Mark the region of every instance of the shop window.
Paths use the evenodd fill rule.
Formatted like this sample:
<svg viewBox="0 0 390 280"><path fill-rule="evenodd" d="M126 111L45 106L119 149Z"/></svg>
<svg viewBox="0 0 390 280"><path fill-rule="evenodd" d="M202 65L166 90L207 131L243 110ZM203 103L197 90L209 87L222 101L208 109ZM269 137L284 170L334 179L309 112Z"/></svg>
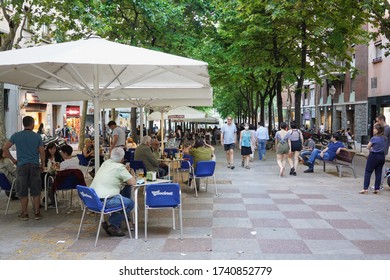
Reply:
<svg viewBox="0 0 390 280"><path fill-rule="evenodd" d="M383 62L382 61L382 42L379 42L375 44L375 57L372 62L375 63Z"/></svg>
<svg viewBox="0 0 390 280"><path fill-rule="evenodd" d="M372 79L371 77L371 89L377 88L377 77L373 77Z"/></svg>
<svg viewBox="0 0 390 280"><path fill-rule="evenodd" d="M7 89L4 89L4 110L7 111L9 110L9 91L11 90Z"/></svg>

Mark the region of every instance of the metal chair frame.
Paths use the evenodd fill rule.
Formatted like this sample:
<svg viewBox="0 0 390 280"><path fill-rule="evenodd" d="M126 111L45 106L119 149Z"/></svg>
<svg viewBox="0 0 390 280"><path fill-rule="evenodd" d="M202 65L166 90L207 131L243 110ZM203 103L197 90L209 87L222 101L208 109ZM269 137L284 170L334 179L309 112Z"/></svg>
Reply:
<svg viewBox="0 0 390 280"><path fill-rule="evenodd" d="M173 229L176 230L175 221L175 209L179 210L180 235L180 239L184 238L183 237L183 230L182 207L181 190L179 184L175 183L168 183L166 184L154 184L145 186L145 194L144 198L145 206L145 243L147 240L148 212L149 210L156 209L165 209L172 208L172 219ZM160 199L154 200L155 194L162 191L167 193L162 194L163 200ZM177 196L180 199L177 202ZM172 195L168 194L172 191Z"/></svg>
<svg viewBox="0 0 390 280"><path fill-rule="evenodd" d="M83 203L83 211L78 232L77 235L76 240L78 240L81 232L82 226L85 216L87 210L95 213L100 214L96 237L94 246L96 248L101 228L101 224L103 223L104 219L104 215L109 215L113 213L122 211L126 214L126 208L125 208L122 196L120 194L111 196L106 196L102 202L96 193L94 189L79 185L78 184L77 189L79 196ZM119 196L121 200L121 206L117 207L108 208L106 207L107 199L115 196ZM132 238L130 227L128 220L129 219L125 219L129 235L129 238ZM89 200L95 207L87 206Z"/></svg>

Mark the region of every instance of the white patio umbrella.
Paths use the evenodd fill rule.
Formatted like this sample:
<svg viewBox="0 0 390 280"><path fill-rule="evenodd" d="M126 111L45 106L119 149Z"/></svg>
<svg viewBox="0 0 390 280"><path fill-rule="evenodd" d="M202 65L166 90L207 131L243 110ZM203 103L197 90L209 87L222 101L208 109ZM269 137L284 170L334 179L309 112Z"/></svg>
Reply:
<svg viewBox="0 0 390 280"><path fill-rule="evenodd" d="M0 81L18 85L24 88L36 90L41 100L49 102L60 101L73 101L92 100L94 105L94 126L98 128L99 114L99 102L104 100L119 99L127 99L133 97L147 97L159 99L164 99L166 95L173 98L185 95L187 90L199 91L199 96L212 96L207 67L207 63L200 61L112 42L96 37L91 37L89 39L0 52ZM99 130L95 128L95 167L97 171L99 164Z"/></svg>
<svg viewBox="0 0 390 280"><path fill-rule="evenodd" d="M167 107L158 109L154 112L149 115L148 118L149 121L160 120L161 122L161 140L162 146L163 148L164 138L163 132L164 124L164 120L169 119L173 121L190 121L193 119L201 119L206 117L206 113L190 107L186 106L178 106L180 107L175 107L171 108Z"/></svg>
<svg viewBox="0 0 390 280"><path fill-rule="evenodd" d="M190 107L184 106L181 106L177 107L171 108L163 114L163 119L170 119L176 121L187 121L191 119L199 119L204 118L206 117L206 113ZM161 113L157 111L152 113L148 116L148 120L151 121L160 120L161 118Z"/></svg>

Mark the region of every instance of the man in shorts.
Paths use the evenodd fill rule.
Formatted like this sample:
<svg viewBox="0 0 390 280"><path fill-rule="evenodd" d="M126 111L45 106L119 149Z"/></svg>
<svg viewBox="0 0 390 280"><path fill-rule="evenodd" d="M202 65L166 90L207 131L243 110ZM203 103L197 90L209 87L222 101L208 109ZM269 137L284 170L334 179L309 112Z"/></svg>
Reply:
<svg viewBox="0 0 390 280"><path fill-rule="evenodd" d="M228 168L234 169L235 168L234 163L234 150L237 139L236 135L237 131L236 125L232 122L232 117L228 115L227 120L227 124L223 125L221 131L221 140L220 138L221 144L226 152L226 156L228 164Z"/></svg>
<svg viewBox="0 0 390 280"><path fill-rule="evenodd" d="M43 217L40 213L40 197L42 188L41 179L41 172L43 172L45 161L45 153L41 136L33 131L34 125L34 119L30 116L25 116L23 119L24 130L13 134L9 140L4 144L3 151L3 155L11 160L15 164L17 165L16 176L16 188L17 196L20 198L22 211L18 218L19 219L25 221L29 220L28 209L28 194L29 190L33 201L34 216L35 220L39 220ZM17 161L10 153L9 148L14 145L15 144L17 152Z"/></svg>

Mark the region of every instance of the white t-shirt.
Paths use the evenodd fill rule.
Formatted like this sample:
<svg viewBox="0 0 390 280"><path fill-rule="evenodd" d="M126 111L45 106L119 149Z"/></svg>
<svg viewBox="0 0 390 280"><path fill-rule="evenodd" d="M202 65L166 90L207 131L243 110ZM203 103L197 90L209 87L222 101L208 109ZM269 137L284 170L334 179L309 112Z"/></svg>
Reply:
<svg viewBox="0 0 390 280"><path fill-rule="evenodd" d="M94 188L99 198L104 198L109 195L115 195L120 193L122 186L122 184L132 178L132 176L123 164L115 162L110 159L104 161L100 167L93 180L90 187Z"/></svg>
<svg viewBox="0 0 390 280"><path fill-rule="evenodd" d="M231 144L235 143L237 128L236 130L236 125L232 123L231 125L225 124L222 128L221 132L223 133L223 139L224 143L222 144Z"/></svg>
<svg viewBox="0 0 390 280"><path fill-rule="evenodd" d="M77 157L73 157L69 159L67 159L65 160L60 163L60 171L70 169L80 169L79 161Z"/></svg>
<svg viewBox="0 0 390 280"><path fill-rule="evenodd" d="M126 138L125 131L120 127L118 126L114 128L112 133L113 137L114 135L118 135L118 139L116 143L116 147L120 146L124 147L126 142Z"/></svg>

